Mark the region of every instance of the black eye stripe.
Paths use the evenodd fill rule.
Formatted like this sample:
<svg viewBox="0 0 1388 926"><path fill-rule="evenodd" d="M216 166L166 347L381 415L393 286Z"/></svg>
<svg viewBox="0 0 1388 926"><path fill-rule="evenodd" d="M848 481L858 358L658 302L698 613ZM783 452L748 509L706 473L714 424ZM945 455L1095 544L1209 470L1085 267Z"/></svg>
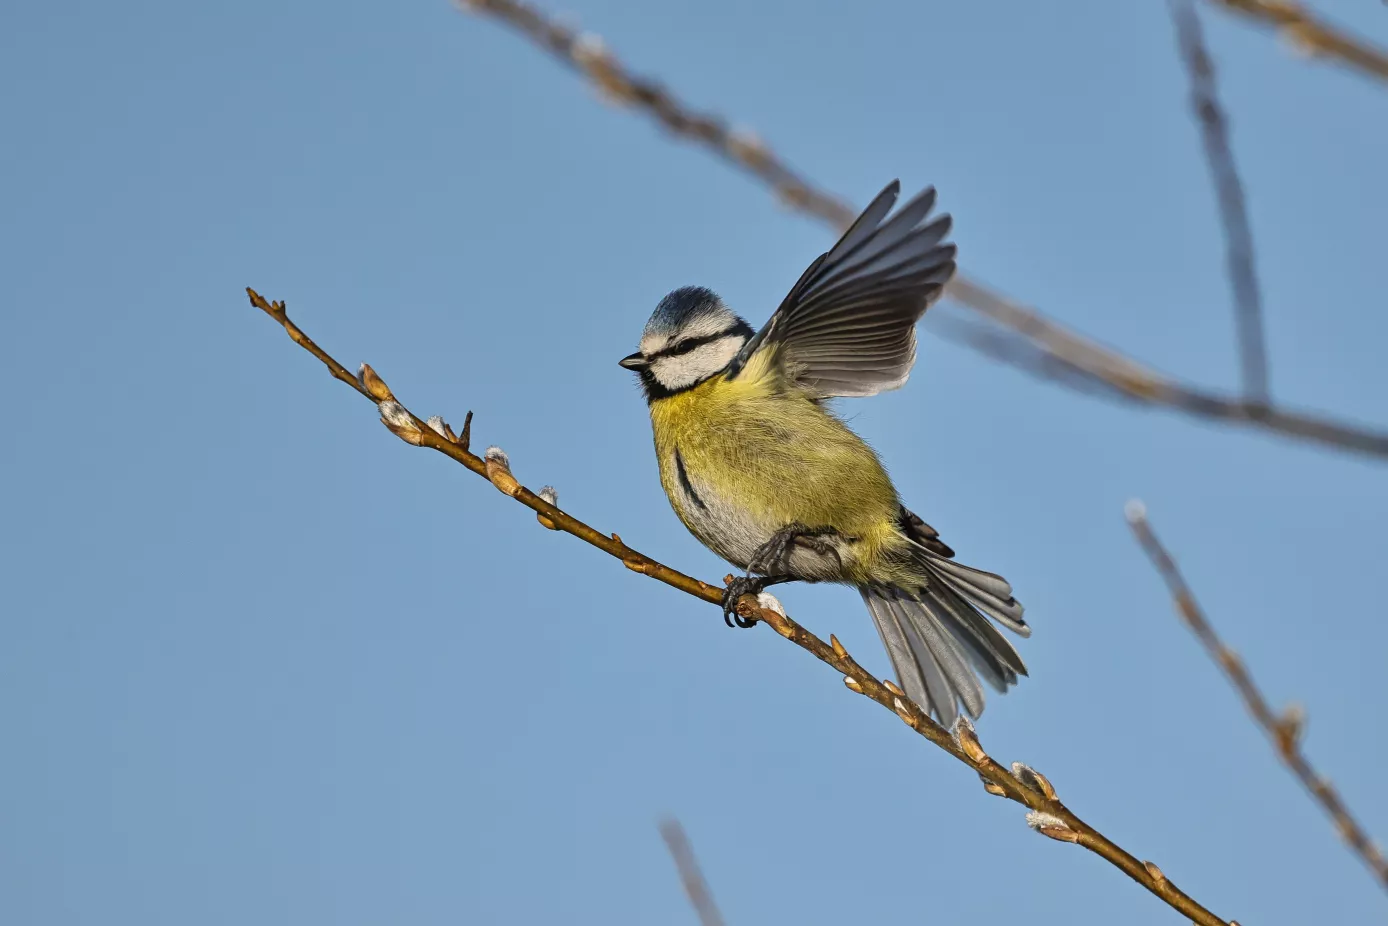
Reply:
<svg viewBox="0 0 1388 926"><path fill-rule="evenodd" d="M732 331L725 331L719 333L683 340L674 345L665 348L649 356L649 360L686 354L700 347L720 340L730 335Z"/></svg>
<svg viewBox="0 0 1388 926"><path fill-rule="evenodd" d="M678 356L688 353L700 347L723 339L730 336L741 335L745 339L750 337L752 333L750 329L745 323L740 323L718 332L684 340L647 356L649 362L663 357Z"/></svg>

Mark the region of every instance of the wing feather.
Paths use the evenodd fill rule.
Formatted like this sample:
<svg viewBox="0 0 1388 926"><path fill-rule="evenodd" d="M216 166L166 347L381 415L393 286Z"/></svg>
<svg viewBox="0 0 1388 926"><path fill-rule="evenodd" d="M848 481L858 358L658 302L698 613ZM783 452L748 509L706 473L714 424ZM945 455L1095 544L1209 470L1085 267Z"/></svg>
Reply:
<svg viewBox="0 0 1388 926"><path fill-rule="evenodd" d="M944 242L952 222L947 213L927 222L937 199L933 186L925 189L888 218L900 192L899 182L893 181L873 200L834 247L813 262L764 327L746 345L730 365L729 376L736 376L753 356L763 351L796 383L818 397L865 396L903 385L916 357L915 324L933 302L937 300L955 271L956 246Z"/></svg>

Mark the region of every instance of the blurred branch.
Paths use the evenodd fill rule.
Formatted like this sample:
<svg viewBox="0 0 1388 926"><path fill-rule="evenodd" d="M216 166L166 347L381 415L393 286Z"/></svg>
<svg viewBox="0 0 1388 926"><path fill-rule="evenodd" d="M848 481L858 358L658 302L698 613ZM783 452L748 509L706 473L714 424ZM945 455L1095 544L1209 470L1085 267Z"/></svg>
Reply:
<svg viewBox="0 0 1388 926"><path fill-rule="evenodd" d="M986 321L960 315L931 313L926 316L924 328L943 340L963 346L996 361L1015 367L1038 379L1047 380L1081 393L1117 401L1144 404L1144 400L1115 385L1112 381L1067 361L1062 355L1044 349Z"/></svg>
<svg viewBox="0 0 1388 926"><path fill-rule="evenodd" d="M890 682L878 680L857 663L832 634L828 644L778 610L760 606L755 596L743 595L736 608L740 616L767 624L782 636L842 674L846 687L896 714L911 729L979 774L987 791L1028 807L1027 823L1049 838L1082 846L1112 864L1177 911L1201 926L1236 926L1210 912L1172 884L1154 863L1141 861L1075 815L1058 798L1047 778L1020 762L1007 769L985 753L967 719L948 732ZM250 302L280 324L291 338L326 365L333 377L347 384L376 405L384 426L407 443L439 451L485 479L504 494L536 512L538 522L548 529L566 532L619 559L629 569L668 584L721 609L722 590L670 568L626 545L617 534L605 535L557 508L557 493L547 486L537 494L521 485L512 474L508 457L495 446L479 457L470 452L470 427L457 436L440 416L423 421L403 406L375 371L365 363L356 378L290 321L284 302L270 302L248 288Z"/></svg>
<svg viewBox="0 0 1388 926"><path fill-rule="evenodd" d="M693 111L656 81L635 75L616 59L597 35L580 33L521 0L456 0L464 10L487 14L511 27L567 65L583 73L607 101L640 109L676 136L700 142L714 152L763 181L787 206L819 219L842 231L857 217L857 211L846 202L822 190L788 166L753 133L733 129L717 114Z"/></svg>
<svg viewBox="0 0 1388 926"><path fill-rule="evenodd" d="M1300 4L1289 0L1206 0L1213 4L1235 12L1274 28L1296 48L1306 54L1333 59L1372 77L1388 81L1388 52L1345 30L1337 28L1307 12Z"/></svg>
<svg viewBox="0 0 1388 926"><path fill-rule="evenodd" d="M724 921L714 901L708 885L704 878L684 829L677 819L668 818L660 822L659 829L675 864L687 896L698 916L701 926L724 926Z"/></svg>
<svg viewBox="0 0 1388 926"><path fill-rule="evenodd" d="M1388 432L1363 428L1315 415L1276 409L1177 382L1131 358L1095 342L963 275L955 276L946 295L984 318L993 329L985 338L964 338L963 343L1025 370L1068 385L1085 382L1089 390L1228 424L1244 425L1333 448L1388 458ZM465 9L496 18L583 75L607 100L641 111L678 137L696 143L764 183L788 206L841 230L855 218L858 211L793 170L754 134L733 129L718 115L692 110L657 82L634 74L606 49L598 37L579 33L520 0L456 0ZM1065 370L1063 377L1047 375L1052 370Z"/></svg>
<svg viewBox="0 0 1388 926"><path fill-rule="evenodd" d="M1203 145L1212 174L1227 242L1227 265L1234 296L1245 400L1265 406L1269 401L1268 375L1259 286L1255 270L1254 251L1242 182L1237 172L1229 142L1228 123L1217 96L1214 67L1204 41L1201 25L1192 0L1167 0L1176 29L1178 44L1190 79L1192 104L1200 126Z"/></svg>
<svg viewBox="0 0 1388 926"><path fill-rule="evenodd" d="M1388 889L1388 860L1352 816L1332 784L1315 770L1301 751L1300 738L1305 717L1299 708L1289 708L1281 716L1275 715L1238 655L1220 639L1197 602L1171 556L1158 539L1148 521L1145 508L1139 501L1129 502L1126 514L1135 536L1166 584L1180 616L1240 695L1252 717L1269 737L1279 758L1293 773L1331 819L1339 835L1370 869L1384 887Z"/></svg>

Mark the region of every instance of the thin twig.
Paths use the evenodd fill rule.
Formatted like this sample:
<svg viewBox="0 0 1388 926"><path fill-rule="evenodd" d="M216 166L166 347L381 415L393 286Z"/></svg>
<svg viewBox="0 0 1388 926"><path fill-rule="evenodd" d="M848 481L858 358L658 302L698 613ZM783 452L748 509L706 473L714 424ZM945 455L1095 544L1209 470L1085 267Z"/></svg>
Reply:
<svg viewBox="0 0 1388 926"><path fill-rule="evenodd" d="M995 326L942 316L932 320L927 315L927 328L1040 378L1051 380L1083 392L1124 400L1151 408L1175 409L1190 416L1224 424L1257 428L1315 443L1377 457L1388 457L1388 433L1347 425L1316 415L1249 402L1237 397L1179 383L1136 366L1098 368L1079 361L1069 352L1045 344L1041 339L1027 341ZM974 294L979 303L992 297L986 291ZM1018 325L1028 324L1021 316Z"/></svg>
<svg viewBox="0 0 1388 926"><path fill-rule="evenodd" d="M1229 140L1228 121L1218 99L1214 67L1204 41L1201 25L1192 0L1168 0L1168 6L1176 29L1178 45L1190 79L1191 102L1200 126L1203 145L1214 183L1227 242L1227 265L1234 298L1245 400L1263 405L1269 404L1268 374L1259 285L1255 269L1254 251L1243 186L1235 165Z"/></svg>
<svg viewBox="0 0 1388 926"><path fill-rule="evenodd" d="M1029 807L1028 824L1050 838L1083 846L1112 864L1177 911L1202 926L1232 926L1175 887L1153 863L1139 860L1081 819L1060 802L1047 779L1019 762L1010 771L986 754L966 719L950 733L891 684L877 679L860 666L832 635L828 644L781 612L759 606L754 596L744 594L737 604L738 614L766 625L844 676L844 685L896 714L913 730L976 772L989 792ZM569 515L542 496L555 497L552 490L536 494L520 484L511 473L509 460L498 448L491 448L484 457L474 456L441 418L422 420L400 404L387 385L369 366L363 365L360 377L355 377L303 333L289 318L284 302L270 302L248 288L249 300L283 327L290 337L325 364L333 375L376 404L384 425L408 444L438 450L492 483L498 490L536 512L541 526L571 534L621 560L626 567L712 604L721 605L723 590L670 568L626 545L617 534L606 535Z"/></svg>
<svg viewBox="0 0 1388 926"><path fill-rule="evenodd" d="M698 915L701 926L724 926L724 921L713 899L711 891L703 875L685 831L678 820L671 817L661 821L659 829L675 864L688 899Z"/></svg>
<svg viewBox="0 0 1388 926"><path fill-rule="evenodd" d="M694 111L654 80L635 75L608 50L599 36L576 31L522 0L456 0L464 10L487 14L510 26L567 65L585 75L607 101L639 108L676 136L697 141L764 182L787 206L815 217L838 229L846 228L857 216L857 211L841 199L813 185L784 162L753 133L732 129L724 119L714 113Z"/></svg>
<svg viewBox="0 0 1388 926"><path fill-rule="evenodd" d="M1300 749L1300 736L1304 723L1302 710L1292 707L1279 716L1275 714L1238 655L1221 640L1198 604L1170 554L1157 538L1147 519L1145 506L1134 500L1127 507L1126 515L1135 536L1167 586L1179 615L1241 696L1249 713L1270 739L1279 758L1293 773L1331 819L1338 834L1369 868L1384 887L1388 889L1388 860L1353 817L1332 784L1315 770Z"/></svg>
<svg viewBox="0 0 1388 926"><path fill-rule="evenodd" d="M1388 458L1388 432L1336 421L1323 416L1280 409L1184 384L1094 341L962 274L952 280L946 295L997 327L983 352L1032 373L1063 369L1074 375L1044 377L1070 386L1081 380L1103 383L1104 390L1084 389L1227 424L1247 426L1337 449ZM581 34L521 0L456 0L464 9L487 15L507 25L585 77L606 99L646 114L678 138L694 142L766 184L787 206L842 230L858 213L845 201L823 190L794 170L754 134L732 129L719 115L692 110L657 81L634 74L595 35ZM979 341L968 337L963 343L979 349Z"/></svg>
<svg viewBox="0 0 1388 926"><path fill-rule="evenodd" d="M1300 4L1289 0L1206 0L1211 3L1271 26L1303 53L1332 59L1377 79L1388 80L1388 51L1308 13Z"/></svg>
<svg viewBox="0 0 1388 926"><path fill-rule="evenodd" d="M1079 392L1118 401L1146 405L1124 389L1115 387L1111 381L1068 362L1060 355L1046 350L984 320L956 314L932 314L926 316L925 329L943 340L966 347L994 360L1015 367L1036 378L1050 381Z"/></svg>

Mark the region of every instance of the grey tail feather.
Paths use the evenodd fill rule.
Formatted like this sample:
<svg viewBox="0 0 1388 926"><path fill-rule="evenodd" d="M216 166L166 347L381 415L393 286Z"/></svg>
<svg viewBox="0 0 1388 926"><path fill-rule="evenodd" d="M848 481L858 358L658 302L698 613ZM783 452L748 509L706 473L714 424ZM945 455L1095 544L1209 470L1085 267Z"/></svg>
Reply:
<svg viewBox="0 0 1388 926"><path fill-rule="evenodd" d="M912 590L883 586L859 588L890 657L902 688L921 708L933 713L945 727L952 727L961 709L975 719L984 710L985 698L980 678L1002 693L1028 672L1017 651L984 615L990 616L1024 636L1031 632L1021 617L1023 607L1012 598L1010 586L999 576L966 567L922 548L916 557L926 575L921 588Z"/></svg>

